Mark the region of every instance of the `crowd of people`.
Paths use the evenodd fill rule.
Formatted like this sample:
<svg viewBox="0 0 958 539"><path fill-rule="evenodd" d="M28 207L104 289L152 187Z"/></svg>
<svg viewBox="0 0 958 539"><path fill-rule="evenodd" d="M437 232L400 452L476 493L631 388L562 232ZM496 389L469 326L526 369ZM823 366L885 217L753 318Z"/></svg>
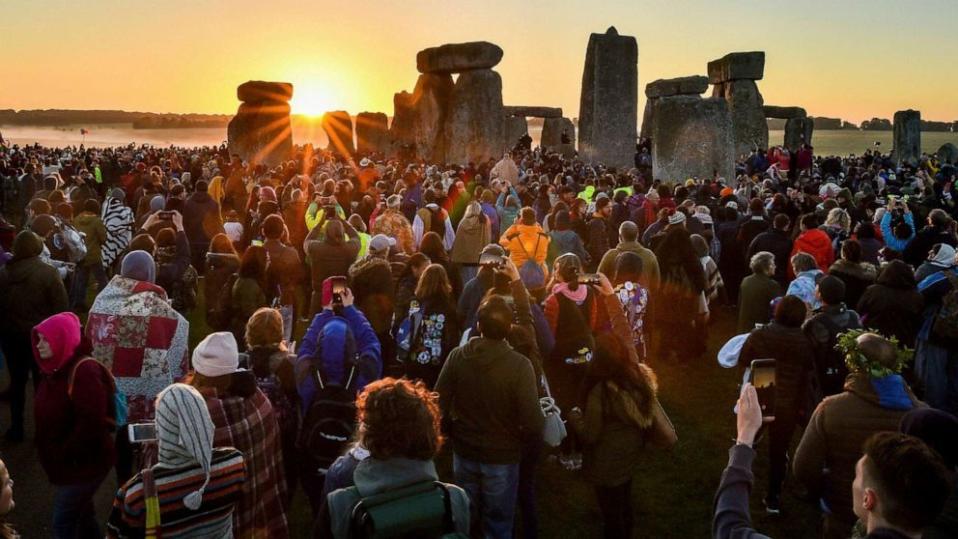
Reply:
<svg viewBox="0 0 958 539"><path fill-rule="evenodd" d="M756 440L768 446L767 512L782 514L785 481L791 477L823 511L822 537L952 537L958 534L958 500L954 488L958 424L958 241L953 186L958 169L925 155L917 165L898 164L876 151L848 157L815 157L811 149L755 151L737 163L735 178L652 178L647 146L639 145L634 168L594 166L560 154L518 147L498 160L455 166L374 155L348 156L298 146L288 160L271 166L243 161L223 146L198 148L134 146L101 148L0 145L0 349L10 374L8 443L23 443L27 382L33 379L36 454L56 492L52 520L55 537L197 537L538 536L536 474L548 461L578 474L593 487L605 538L633 536L633 479L644 451L673 446L679 438L659 400L655 366L702 362L720 310L738 313L729 364L743 371L736 444L715 498L714 537L758 537L747 510ZM748 375L752 360L775 360L775 413L764 414ZM291 530L289 514L297 486L310 502L312 530ZM118 488L110 515L96 515L92 497L113 472ZM13 509L11 472L0 465L0 514ZM434 460L448 445L453 473L441 482Z"/></svg>

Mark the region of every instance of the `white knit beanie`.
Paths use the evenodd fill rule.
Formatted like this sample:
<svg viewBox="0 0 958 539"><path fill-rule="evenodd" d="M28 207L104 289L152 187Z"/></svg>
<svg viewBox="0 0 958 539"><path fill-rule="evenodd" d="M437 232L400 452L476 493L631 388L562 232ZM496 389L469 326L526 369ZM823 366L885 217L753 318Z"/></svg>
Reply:
<svg viewBox="0 0 958 539"><path fill-rule="evenodd" d="M200 508L205 488L209 484L213 445L214 426L204 399L196 389L188 385L178 383L165 388L157 397L155 419L158 444L158 459L159 463L177 467L199 464L205 474L205 481L199 489L186 495L183 500L184 505L193 511Z"/></svg>
<svg viewBox="0 0 958 539"><path fill-rule="evenodd" d="M236 340L231 332L217 332L209 335L198 344L194 350L192 357L192 361L195 371L205 376L212 377L227 375L238 370L239 363L238 348Z"/></svg>

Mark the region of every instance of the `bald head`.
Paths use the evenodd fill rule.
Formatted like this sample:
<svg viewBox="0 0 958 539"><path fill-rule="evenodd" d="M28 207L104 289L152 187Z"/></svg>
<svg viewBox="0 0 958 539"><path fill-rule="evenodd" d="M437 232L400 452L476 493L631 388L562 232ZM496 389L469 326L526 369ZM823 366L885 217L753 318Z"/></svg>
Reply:
<svg viewBox="0 0 958 539"><path fill-rule="evenodd" d="M897 351L894 345L888 340L874 333L864 333L855 339L858 347L864 357L870 361L880 364L885 367L892 368L896 365Z"/></svg>

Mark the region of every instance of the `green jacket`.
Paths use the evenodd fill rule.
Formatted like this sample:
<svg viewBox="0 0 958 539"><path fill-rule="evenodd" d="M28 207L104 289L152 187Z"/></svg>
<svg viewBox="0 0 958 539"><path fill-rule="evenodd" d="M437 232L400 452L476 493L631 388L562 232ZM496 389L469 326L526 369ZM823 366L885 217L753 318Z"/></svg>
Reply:
<svg viewBox="0 0 958 539"><path fill-rule="evenodd" d="M100 217L92 213L84 212L75 218L73 222L78 231L85 234L85 242L87 249L87 254L82 263L85 267L100 264L102 259L101 254L102 244L107 240L107 231Z"/></svg>
<svg viewBox="0 0 958 539"><path fill-rule="evenodd" d="M519 463L524 440L541 436L544 419L538 400L537 384L530 360L512 349L506 341L477 337L452 351L442 369L435 387L440 397L440 404L455 453L465 459L486 464L512 464Z"/></svg>
<svg viewBox="0 0 958 539"><path fill-rule="evenodd" d="M780 284L771 277L764 275L752 274L742 281L739 294L739 315L737 329L737 334L747 333L754 329L755 324L767 324L771 318L770 302L775 298L783 295Z"/></svg>

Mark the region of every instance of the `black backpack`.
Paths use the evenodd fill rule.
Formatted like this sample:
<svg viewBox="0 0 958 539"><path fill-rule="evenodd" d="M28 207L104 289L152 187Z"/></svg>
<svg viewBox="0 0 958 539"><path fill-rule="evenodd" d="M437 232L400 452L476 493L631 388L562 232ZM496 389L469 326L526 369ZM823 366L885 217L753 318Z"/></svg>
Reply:
<svg viewBox="0 0 958 539"><path fill-rule="evenodd" d="M312 365L310 375L315 377L318 387L317 392L305 415L299 437L298 444L311 469L317 469L324 474L335 460L344 453L355 431L357 410L355 404L356 393L355 384L357 369L357 349L353 333L344 319L338 317L329 321L320 333L317 343L316 355L311 359ZM323 346L326 335L326 330L334 320L340 320L347 326L342 360L346 369L345 378L341 383L331 382L323 368Z"/></svg>

